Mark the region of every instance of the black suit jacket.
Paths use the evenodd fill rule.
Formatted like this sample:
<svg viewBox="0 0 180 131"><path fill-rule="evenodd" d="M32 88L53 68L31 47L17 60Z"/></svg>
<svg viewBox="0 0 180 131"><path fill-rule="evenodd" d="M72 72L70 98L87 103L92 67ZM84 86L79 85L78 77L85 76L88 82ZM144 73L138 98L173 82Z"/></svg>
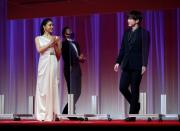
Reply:
<svg viewBox="0 0 180 131"><path fill-rule="evenodd" d="M78 43L74 41L73 43L74 43L78 51L78 56L77 53L73 46L69 41L65 39L62 43L62 55L64 62L64 71L68 72L69 74L70 70L70 66L71 68L79 66L80 67L79 59L78 57L80 54L80 47Z"/></svg>
<svg viewBox="0 0 180 131"><path fill-rule="evenodd" d="M123 36L123 38L121 46L118 57L115 62L121 64L121 68L124 69L127 67L131 69L134 69L141 70L142 66L147 66L148 62L149 47L150 43L150 37L149 32L141 27L137 28L133 34L131 30L131 29L126 30Z"/></svg>

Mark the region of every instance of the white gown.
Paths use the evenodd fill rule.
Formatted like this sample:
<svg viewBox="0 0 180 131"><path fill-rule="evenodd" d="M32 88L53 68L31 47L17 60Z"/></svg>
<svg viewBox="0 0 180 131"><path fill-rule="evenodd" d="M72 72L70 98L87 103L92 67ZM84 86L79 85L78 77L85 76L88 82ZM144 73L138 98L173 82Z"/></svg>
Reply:
<svg viewBox="0 0 180 131"><path fill-rule="evenodd" d="M42 121L42 120L47 121L51 121L54 119L54 115L59 115L60 113L59 94L58 88L59 84L59 65L60 65L55 55L50 55L52 51L53 52L54 52L54 48L50 48L47 50L42 54L40 54L39 62L38 67L37 82L36 89L35 108L35 113L36 119ZM43 36L40 36L39 39L40 46L44 46L50 42L51 41L47 38Z"/></svg>

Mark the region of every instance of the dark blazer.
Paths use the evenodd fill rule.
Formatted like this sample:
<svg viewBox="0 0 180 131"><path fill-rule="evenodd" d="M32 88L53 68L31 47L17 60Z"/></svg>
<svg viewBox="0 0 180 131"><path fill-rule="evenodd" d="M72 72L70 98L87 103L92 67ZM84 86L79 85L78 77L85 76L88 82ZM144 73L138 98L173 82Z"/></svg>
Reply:
<svg viewBox="0 0 180 131"><path fill-rule="evenodd" d="M75 50L71 43L67 40L65 39L62 43L62 55L64 62L64 68L66 69L71 67L79 64L79 59ZM74 41L73 43L74 43L78 51L78 55L80 55L80 47L78 43Z"/></svg>
<svg viewBox="0 0 180 131"><path fill-rule="evenodd" d="M78 51L78 56L77 53L75 49L72 44L72 43L65 39L62 43L62 55L64 62L64 74L67 84L68 89L68 93L72 93L72 89L73 87L73 91L76 87L77 89L81 88L81 82L80 84L81 78L81 70L79 58L80 52L80 47L78 43L77 42L73 42L75 45Z"/></svg>
<svg viewBox="0 0 180 131"><path fill-rule="evenodd" d="M121 46L118 57L117 56L116 63L117 63L121 64L121 68L124 69L128 66L128 68L133 69L141 70L142 66L147 66L148 62L149 47L150 43L150 37L149 32L141 27L140 27L137 29L132 33L131 29L126 30L123 36L123 38Z"/></svg>

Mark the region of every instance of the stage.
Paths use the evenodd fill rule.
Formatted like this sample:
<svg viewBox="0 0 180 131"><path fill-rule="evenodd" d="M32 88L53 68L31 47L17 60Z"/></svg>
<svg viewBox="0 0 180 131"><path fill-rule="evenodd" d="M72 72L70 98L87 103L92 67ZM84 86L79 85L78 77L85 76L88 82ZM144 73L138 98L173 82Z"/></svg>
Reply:
<svg viewBox="0 0 180 131"><path fill-rule="evenodd" d="M0 120L0 128L28 128L68 128L107 128L144 128L148 127L149 128L164 128L173 127L180 128L180 122L179 122L176 120L166 120L162 121L154 120L150 121L144 120L138 120L134 122L127 122L123 120L114 120L110 121L104 120L97 120L79 121L61 120L60 121L46 122L44 121L42 122L34 120L29 120L23 119L19 121L9 120Z"/></svg>
<svg viewBox="0 0 180 131"><path fill-rule="evenodd" d="M26 128L24 129L33 128L87 128L141 128L165 128L180 127L180 0L171 0L171 3L167 0L145 1L140 2L128 0L124 1L110 0L85 0L23 0L0 0L0 18L1 22L0 29L0 117L0 129L5 128ZM85 120L73 121L65 119L61 119L57 121L48 122L44 121L41 122L34 119L37 85L38 68L40 55L36 48L35 40L36 36L41 36L41 31L40 29L42 21L45 17L52 17L54 27L53 35L56 35L63 39L62 31L65 26L69 26L75 35L75 39L80 45L83 54L87 58L86 62L81 64L82 77L81 86L81 94L76 104L73 100L69 100L67 86L64 75L64 61L62 56L58 64L58 75L59 86L58 90L59 96L59 110L61 114L67 103L70 105L68 114L82 114L76 117L83 117ZM150 37L150 43L147 70L142 79L139 90L140 111L136 122L127 122L123 120L129 111L129 105L125 99L119 88L121 75L121 71L115 73L113 68L117 58L123 42L123 35L129 27L127 21L128 12L137 9L142 12L143 19L141 27L149 31ZM96 119L91 119L94 114L105 115ZM18 117L18 114L11 113L19 113L23 119L16 121L13 119ZM139 62L133 59L132 63ZM77 109L74 112L74 103ZM24 118L25 115L31 120ZM134 56L141 56L136 54Z"/></svg>

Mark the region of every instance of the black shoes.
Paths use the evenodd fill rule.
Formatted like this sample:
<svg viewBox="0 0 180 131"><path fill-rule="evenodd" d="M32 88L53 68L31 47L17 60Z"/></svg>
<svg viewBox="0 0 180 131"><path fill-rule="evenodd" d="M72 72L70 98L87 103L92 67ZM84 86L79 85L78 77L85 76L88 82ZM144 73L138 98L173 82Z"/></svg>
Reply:
<svg viewBox="0 0 180 131"><path fill-rule="evenodd" d="M136 105L136 107L133 108L132 107L130 107L130 112L129 112L130 114L139 114L139 111L140 111L140 103L138 102L138 104ZM133 122L136 121L136 117L128 117L123 120L127 121L127 122ZM131 105L130 105L131 106Z"/></svg>
<svg viewBox="0 0 180 131"><path fill-rule="evenodd" d="M80 117L79 118L77 117L68 117L69 120L79 121L83 121L84 119Z"/></svg>
<svg viewBox="0 0 180 131"><path fill-rule="evenodd" d="M128 122L132 122L136 121L136 117L128 117L124 119L124 120Z"/></svg>
<svg viewBox="0 0 180 131"><path fill-rule="evenodd" d="M66 117L70 120L78 120L78 118L76 117Z"/></svg>

